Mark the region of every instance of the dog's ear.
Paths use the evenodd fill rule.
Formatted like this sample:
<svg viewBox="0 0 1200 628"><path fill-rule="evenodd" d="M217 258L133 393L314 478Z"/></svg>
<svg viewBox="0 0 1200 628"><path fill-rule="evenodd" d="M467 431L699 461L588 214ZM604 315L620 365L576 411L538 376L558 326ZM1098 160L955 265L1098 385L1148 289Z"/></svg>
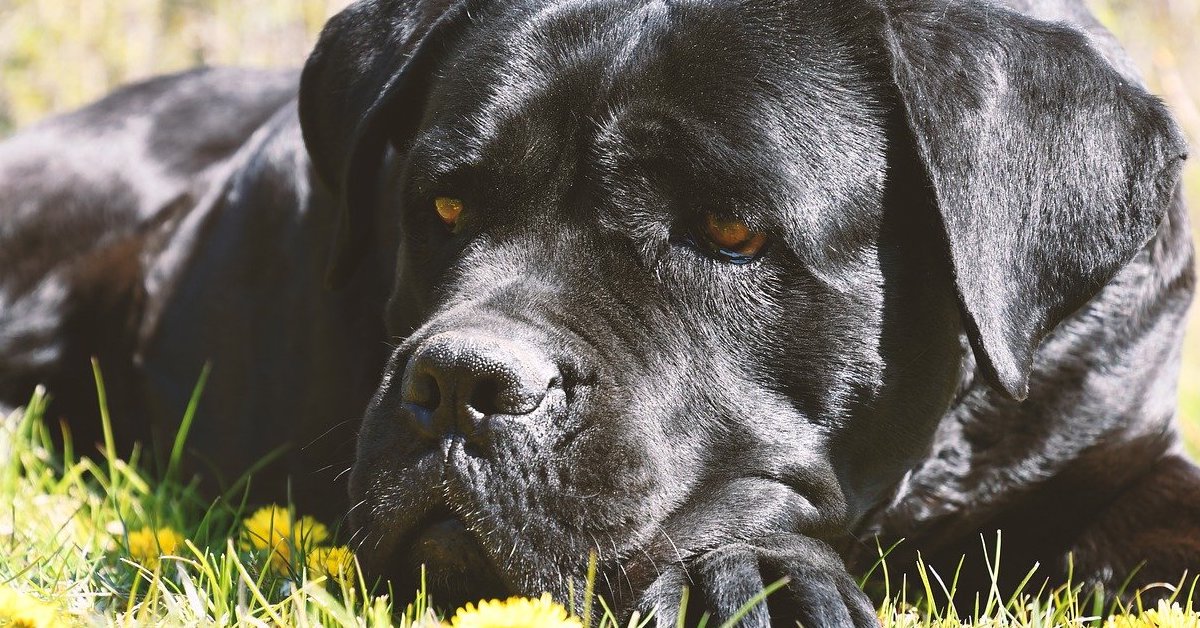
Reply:
<svg viewBox="0 0 1200 628"><path fill-rule="evenodd" d="M300 85L299 112L305 142L317 174L339 201L341 214L326 281L335 288L345 284L361 260L368 243L373 222L372 212L382 159L390 141L415 128L422 112L431 66L437 55L437 42L446 37L462 3L455 0L360 0L328 21L304 69Z"/></svg>
<svg viewBox="0 0 1200 628"><path fill-rule="evenodd" d="M1016 400L1025 398L1036 348L1053 328L1094 296L1153 236L1173 195L1186 148L1180 132L1161 103L1114 69L1080 31L1030 18L979 0L883 0L884 36L899 101L929 179L945 231L963 321L978 362L987 377Z"/></svg>

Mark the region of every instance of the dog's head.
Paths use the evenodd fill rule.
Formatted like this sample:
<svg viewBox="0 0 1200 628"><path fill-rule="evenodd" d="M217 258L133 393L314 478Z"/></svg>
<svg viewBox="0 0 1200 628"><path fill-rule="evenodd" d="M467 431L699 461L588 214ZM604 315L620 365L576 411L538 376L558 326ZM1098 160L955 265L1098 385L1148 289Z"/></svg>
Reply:
<svg viewBox="0 0 1200 628"><path fill-rule="evenodd" d="M598 556L601 584L618 599L647 585L657 567L732 542L785 531L832 539L867 508L921 455L954 393L968 352L999 392L1021 398L1041 338L1103 286L1150 238L1163 214L1184 149L1161 105L1115 71L1080 33L976 2L925 0L845 3L586 0L579 2L365 0L332 20L305 72L300 103L305 135L317 172L344 204L332 280L344 281L379 228L400 244L388 324L400 342L363 424L351 489L364 557L373 571L409 580L428 562L430 585L442 603L498 593L578 590L590 552Z"/></svg>

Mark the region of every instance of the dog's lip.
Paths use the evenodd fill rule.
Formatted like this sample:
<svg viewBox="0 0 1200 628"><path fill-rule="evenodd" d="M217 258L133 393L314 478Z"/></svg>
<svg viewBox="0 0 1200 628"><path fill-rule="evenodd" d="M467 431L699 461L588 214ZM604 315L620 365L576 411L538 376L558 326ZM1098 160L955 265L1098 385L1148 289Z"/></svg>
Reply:
<svg viewBox="0 0 1200 628"><path fill-rule="evenodd" d="M461 437L447 440L441 451L433 450L422 455L393 481L401 481L406 485L409 498L388 508L367 508L369 515L358 524L361 529L368 570L375 575L384 575L395 567L396 558L411 554L422 539L440 527L459 526L472 540L498 573L503 573L496 566L479 530L473 528L462 514L471 511L469 496L457 495L465 501L455 501L456 491L452 490L447 475L449 468L466 453ZM378 500L380 496L376 495L364 501ZM420 494L423 498L411 498Z"/></svg>
<svg viewBox="0 0 1200 628"><path fill-rule="evenodd" d="M360 484L360 492L353 495L357 505L351 509L351 523L359 540L359 550L369 571L375 571L376 556L389 556L399 549L399 545L410 532L424 525L442 512L449 512L441 498L440 488L443 483L443 453L431 451L404 465L403 471L396 468L394 462L388 462L388 468L380 469L367 467L361 473L373 475L375 480ZM429 499L415 499L396 495L391 486L401 483L408 488L407 495L414 496L416 487L423 487Z"/></svg>
<svg viewBox="0 0 1200 628"><path fill-rule="evenodd" d="M443 505L439 505L431 511L427 513L413 525L401 533L394 547L392 554L411 553L412 549L422 542L423 538L429 536L439 528L454 525L462 525L461 520L454 516L450 509Z"/></svg>
<svg viewBox="0 0 1200 628"><path fill-rule="evenodd" d="M373 557L371 569L372 575L389 581L394 586L413 586L417 584L417 569L428 570L428 591L438 596L438 602L459 605L478 599L493 597L507 597L516 591L505 572L497 567L492 555L485 548L481 538L459 517L455 516L448 507L439 505L428 512L410 528L397 536L386 550Z"/></svg>

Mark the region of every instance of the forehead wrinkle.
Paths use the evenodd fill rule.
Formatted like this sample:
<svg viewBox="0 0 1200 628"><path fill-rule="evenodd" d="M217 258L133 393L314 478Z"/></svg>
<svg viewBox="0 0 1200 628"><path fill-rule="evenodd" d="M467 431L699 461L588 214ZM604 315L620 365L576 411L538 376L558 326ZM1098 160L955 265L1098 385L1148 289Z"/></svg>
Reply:
<svg viewBox="0 0 1200 628"><path fill-rule="evenodd" d="M449 175L464 167L480 162L480 143L481 133L474 132L459 125L451 125L439 124L425 129L415 138L409 153L409 162L419 165L421 175L431 179L435 179Z"/></svg>
<svg viewBox="0 0 1200 628"><path fill-rule="evenodd" d="M591 96L591 104L580 99L575 105L592 108L609 94L617 80L634 72L635 68L647 63L646 55L670 32L664 26L672 20L670 6L663 0L629 3L620 1L601 4L591 0L566 0L545 5L520 22L504 36L496 37L497 45L483 55L496 69L478 117L481 123L521 115L531 102L540 99L564 100L564 95Z"/></svg>
<svg viewBox="0 0 1200 628"><path fill-rule="evenodd" d="M599 123L597 158L608 178L616 181L629 178L631 169L657 189L656 181L672 181L665 191L679 203L675 213L692 213L717 209L730 212L757 227L766 227L778 223L775 217L744 211L747 206L773 208L772 202L788 184L775 167L777 159L762 150L764 142L756 137L757 129L752 125L720 124L703 120L694 115L661 107L633 105L610 111L607 118ZM630 137L630 127L641 130L651 127L650 138ZM664 210L646 213L661 220ZM618 155L630 155L631 161L619 160Z"/></svg>
<svg viewBox="0 0 1200 628"><path fill-rule="evenodd" d="M611 89L617 77L627 75L629 70L645 60L645 53L659 44L669 31L664 27L670 23L670 10L665 0L651 0L629 15L622 25L633 34L625 37L618 50L611 60L611 71L606 74L606 88Z"/></svg>

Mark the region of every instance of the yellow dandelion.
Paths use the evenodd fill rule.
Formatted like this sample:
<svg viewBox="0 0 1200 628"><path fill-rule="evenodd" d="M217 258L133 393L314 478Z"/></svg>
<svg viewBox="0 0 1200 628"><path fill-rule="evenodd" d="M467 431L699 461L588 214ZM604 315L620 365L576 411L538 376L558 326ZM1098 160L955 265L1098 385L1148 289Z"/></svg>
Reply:
<svg viewBox="0 0 1200 628"><path fill-rule="evenodd" d="M348 584L352 582L355 576L354 555L347 547L342 546L315 548L308 553L306 560L309 571L310 577L323 576L342 584Z"/></svg>
<svg viewBox="0 0 1200 628"><path fill-rule="evenodd" d="M270 554L270 563L273 570L280 574L289 574L293 571L292 556L295 551L301 554L325 541L329 535L326 527L315 519L307 516L294 520L288 510L277 505L271 505L258 510L243 522L243 530L241 538L241 548L249 550L268 550Z"/></svg>
<svg viewBox="0 0 1200 628"><path fill-rule="evenodd" d="M63 623L56 609L39 600L6 587L0 587L0 625L16 628L42 628L62 625Z"/></svg>
<svg viewBox="0 0 1200 628"><path fill-rule="evenodd" d="M127 535L129 553L132 559L149 569L158 569L161 556L176 554L177 550L184 545L184 539L182 535L172 528L166 527L155 529L148 527L142 528Z"/></svg>
<svg viewBox="0 0 1200 628"><path fill-rule="evenodd" d="M457 611L450 624L453 627L470 628L582 628L581 620L569 616L565 608L551 599L547 592L537 599L512 597L504 601L499 600L481 601L478 605L468 604Z"/></svg>
<svg viewBox="0 0 1200 628"><path fill-rule="evenodd" d="M1126 615L1111 617L1104 624L1105 628L1195 628L1200 625L1200 620L1193 614L1182 609L1178 603L1170 604L1165 600L1160 600L1156 608L1147 609L1137 615Z"/></svg>

